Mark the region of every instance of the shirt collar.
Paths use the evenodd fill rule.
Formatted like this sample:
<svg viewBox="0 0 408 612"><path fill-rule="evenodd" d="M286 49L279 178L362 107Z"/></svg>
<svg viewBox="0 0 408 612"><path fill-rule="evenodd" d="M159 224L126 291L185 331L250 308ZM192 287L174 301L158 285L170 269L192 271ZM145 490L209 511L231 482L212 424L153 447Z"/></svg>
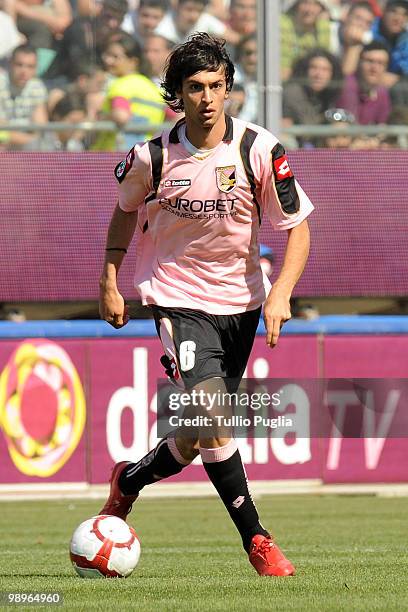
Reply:
<svg viewBox="0 0 408 612"><path fill-rule="evenodd" d="M229 115L225 115L226 125L225 133L223 137L223 142L232 141L233 139L233 120ZM174 125L169 134L169 142L172 144L179 144L178 129L181 124L185 122L185 118L182 118Z"/></svg>

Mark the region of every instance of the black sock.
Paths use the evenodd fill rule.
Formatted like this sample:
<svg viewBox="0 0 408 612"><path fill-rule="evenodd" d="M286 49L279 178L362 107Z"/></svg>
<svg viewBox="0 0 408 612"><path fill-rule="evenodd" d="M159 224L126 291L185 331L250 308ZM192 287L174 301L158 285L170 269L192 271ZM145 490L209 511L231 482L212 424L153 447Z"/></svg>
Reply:
<svg viewBox="0 0 408 612"><path fill-rule="evenodd" d="M208 463L209 455L216 449L204 449L200 448L204 467L209 478L215 487L240 534L245 550L249 552L250 544L254 535L258 534L269 536L269 534L262 526L259 521L259 516L248 489L248 485L245 472L238 448L227 459L219 458L216 459L212 458ZM235 440L231 440L228 446L234 444L234 448L236 448Z"/></svg>
<svg viewBox="0 0 408 612"><path fill-rule="evenodd" d="M130 463L123 471L119 479L119 488L124 495L129 495L138 493L145 485L150 484L179 473L185 467L191 463L182 458L175 446L174 438L165 438L160 441L156 447L146 455L138 463ZM179 460L174 457L175 453Z"/></svg>

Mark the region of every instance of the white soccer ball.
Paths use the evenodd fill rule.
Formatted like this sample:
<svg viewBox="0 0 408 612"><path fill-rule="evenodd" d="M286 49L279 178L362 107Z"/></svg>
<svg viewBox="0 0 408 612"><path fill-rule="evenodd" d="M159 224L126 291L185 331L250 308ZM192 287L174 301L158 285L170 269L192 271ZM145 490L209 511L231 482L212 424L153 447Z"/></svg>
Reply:
<svg viewBox="0 0 408 612"><path fill-rule="evenodd" d="M140 554L140 543L134 529L121 519L117 517L108 515L98 515L81 523L73 534L70 545L70 557L74 568L79 575L84 578L128 577L135 568L139 560Z"/></svg>

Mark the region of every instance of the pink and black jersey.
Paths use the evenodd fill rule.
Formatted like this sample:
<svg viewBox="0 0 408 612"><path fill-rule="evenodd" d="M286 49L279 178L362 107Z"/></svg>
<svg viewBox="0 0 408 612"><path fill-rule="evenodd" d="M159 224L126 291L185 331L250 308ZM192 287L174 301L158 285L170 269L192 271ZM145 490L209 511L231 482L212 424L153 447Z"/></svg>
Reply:
<svg viewBox="0 0 408 612"><path fill-rule="evenodd" d="M299 224L313 211L313 205L293 176L282 146L273 135L261 127L227 116L224 138L217 147L201 156L190 153L179 140L184 120L142 146L132 149L125 160L116 167L115 173L119 183L119 205L124 212L138 211L138 234L135 284L144 304L202 310L212 314L233 314L256 309L265 301L265 291L259 260L258 234L263 214L267 215L274 229L286 230Z"/></svg>

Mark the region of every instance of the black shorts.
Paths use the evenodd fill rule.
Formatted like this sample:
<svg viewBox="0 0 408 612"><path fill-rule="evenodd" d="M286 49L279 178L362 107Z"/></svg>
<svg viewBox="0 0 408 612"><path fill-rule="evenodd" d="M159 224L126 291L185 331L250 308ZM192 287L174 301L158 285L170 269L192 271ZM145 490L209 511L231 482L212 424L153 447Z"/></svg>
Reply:
<svg viewBox="0 0 408 612"><path fill-rule="evenodd" d="M261 306L255 310L231 315L214 315L197 310L181 308L169 308L152 305L156 327L166 355L161 359L167 374L177 383L189 391L198 383L213 377L219 377L226 379L228 390L236 390L244 372L253 344L261 312Z"/></svg>

